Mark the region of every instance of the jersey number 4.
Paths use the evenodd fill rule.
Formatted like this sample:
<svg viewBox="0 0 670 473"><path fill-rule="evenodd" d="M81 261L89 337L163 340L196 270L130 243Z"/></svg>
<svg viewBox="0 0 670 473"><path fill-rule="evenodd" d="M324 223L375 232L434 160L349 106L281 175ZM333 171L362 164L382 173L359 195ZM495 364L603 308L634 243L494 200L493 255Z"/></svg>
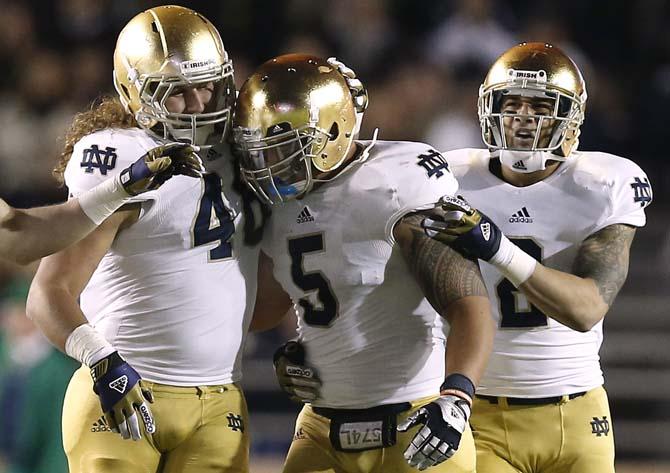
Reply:
<svg viewBox="0 0 670 473"><path fill-rule="evenodd" d="M232 245L229 241L234 233L235 229L233 220L223 201L222 192L222 185L220 177L215 174L206 174L204 178L204 192L199 204L198 212L192 230L194 247L218 241L220 243L209 251L209 261L225 259L232 257Z"/></svg>
<svg viewBox="0 0 670 473"><path fill-rule="evenodd" d="M324 245L323 234L314 234L291 239L288 243L289 252L291 257L291 273L293 281L298 287L307 293L316 291L318 299L322 307L318 308L306 297L300 298L299 303L304 310L304 320L308 325L322 327L329 327L338 314L338 302L330 286L330 282L321 271L305 272L303 266L303 258L305 254L324 251Z"/></svg>
<svg viewBox="0 0 670 473"><path fill-rule="evenodd" d="M496 292L500 302L501 321L500 324L501 328L528 328L542 326L546 326L548 322L546 316L538 309L527 301L525 307L519 307L518 298L523 297L520 293L509 280L504 279L496 286ZM531 239L509 239L527 253L539 261L541 261L541 248L536 242Z"/></svg>

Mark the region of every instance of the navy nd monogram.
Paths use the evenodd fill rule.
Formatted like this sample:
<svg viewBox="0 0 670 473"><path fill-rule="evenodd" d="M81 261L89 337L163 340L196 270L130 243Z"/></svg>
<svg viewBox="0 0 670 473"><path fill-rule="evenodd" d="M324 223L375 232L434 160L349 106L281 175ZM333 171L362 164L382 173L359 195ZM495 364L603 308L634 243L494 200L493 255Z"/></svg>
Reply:
<svg viewBox="0 0 670 473"><path fill-rule="evenodd" d="M425 169L426 169L429 178L434 176L438 179L444 175L444 172L449 172L449 166L445 158L438 152L431 149L425 154L419 155L417 164Z"/></svg>
<svg viewBox="0 0 670 473"><path fill-rule="evenodd" d="M91 145L91 147L83 151L83 159L82 157L81 167L85 168L85 173L93 173L93 168L99 168L101 175L107 175L107 171L115 168L117 158L116 149L108 146L103 150L99 149L98 145Z"/></svg>
<svg viewBox="0 0 670 473"><path fill-rule="evenodd" d="M649 204L652 200L652 196L651 187L648 178L644 177L644 178L635 177L633 182L629 186L635 191L634 202L638 203L639 201L641 207L644 207Z"/></svg>
<svg viewBox="0 0 670 473"><path fill-rule="evenodd" d="M227 417L228 423L228 427L234 431L244 432L244 423L241 415L238 415L231 413Z"/></svg>
<svg viewBox="0 0 670 473"><path fill-rule="evenodd" d="M601 418L593 417L590 423L592 429L591 433L598 437L604 436L608 436L610 429L610 425L606 415Z"/></svg>

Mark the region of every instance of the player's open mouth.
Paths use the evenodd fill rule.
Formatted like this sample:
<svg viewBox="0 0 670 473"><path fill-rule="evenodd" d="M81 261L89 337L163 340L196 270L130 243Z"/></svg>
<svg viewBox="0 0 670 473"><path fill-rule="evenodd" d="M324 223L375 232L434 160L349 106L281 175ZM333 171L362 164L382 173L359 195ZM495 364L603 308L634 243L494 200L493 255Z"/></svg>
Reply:
<svg viewBox="0 0 670 473"><path fill-rule="evenodd" d="M520 139L534 139L535 135L535 130L520 129L515 132L514 137Z"/></svg>

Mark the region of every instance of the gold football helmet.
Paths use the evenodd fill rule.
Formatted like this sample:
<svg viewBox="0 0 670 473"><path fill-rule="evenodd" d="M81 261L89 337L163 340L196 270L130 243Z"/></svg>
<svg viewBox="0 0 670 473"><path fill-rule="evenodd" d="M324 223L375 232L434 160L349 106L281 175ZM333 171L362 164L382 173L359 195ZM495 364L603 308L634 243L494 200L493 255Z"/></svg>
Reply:
<svg viewBox="0 0 670 473"><path fill-rule="evenodd" d="M235 97L235 89L233 79L233 67L217 30L207 19L195 11L179 6L161 6L144 11L135 17L120 31L114 54L114 84L122 102L128 111L133 114L140 126L163 139L175 139L199 145L212 145L224 140ZM185 87L207 85L213 83L213 94L203 113L170 113L164 104L167 97Z"/></svg>
<svg viewBox="0 0 670 473"><path fill-rule="evenodd" d="M233 133L237 149L241 155L241 168L244 179L262 200L271 204L302 196L311 189L315 180L314 171L329 172L338 168L349 154L357 132L357 120L355 103L345 78L337 67L318 57L300 54L288 54L273 59L260 66L245 82L239 92L235 109Z"/></svg>
<svg viewBox="0 0 670 473"><path fill-rule="evenodd" d="M478 113L484 142L492 150L503 150L515 152L547 152L556 157L567 157L578 145L579 130L584 118L587 95L584 80L579 69L571 59L557 47L544 43L533 42L519 44L503 53L493 64L480 88L478 103ZM528 116L502 112L503 98L508 95L549 99L554 109L547 115L533 115L530 117L538 122L532 148L516 149L509 146L506 139L503 117L524 118ZM548 143L539 144L540 131L546 124L551 124L552 128Z"/></svg>

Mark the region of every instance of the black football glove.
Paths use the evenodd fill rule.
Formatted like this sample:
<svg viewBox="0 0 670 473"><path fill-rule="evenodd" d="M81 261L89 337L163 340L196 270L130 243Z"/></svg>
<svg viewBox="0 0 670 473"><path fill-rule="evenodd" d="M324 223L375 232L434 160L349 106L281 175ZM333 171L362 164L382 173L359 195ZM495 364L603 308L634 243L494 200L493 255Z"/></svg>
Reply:
<svg viewBox="0 0 670 473"><path fill-rule="evenodd" d="M305 365L305 352L304 347L299 341L288 341L276 350L273 357L273 362L277 379L282 390L288 394L291 400L304 403L313 401L319 397L319 389L321 386L321 382L314 369Z"/></svg>

